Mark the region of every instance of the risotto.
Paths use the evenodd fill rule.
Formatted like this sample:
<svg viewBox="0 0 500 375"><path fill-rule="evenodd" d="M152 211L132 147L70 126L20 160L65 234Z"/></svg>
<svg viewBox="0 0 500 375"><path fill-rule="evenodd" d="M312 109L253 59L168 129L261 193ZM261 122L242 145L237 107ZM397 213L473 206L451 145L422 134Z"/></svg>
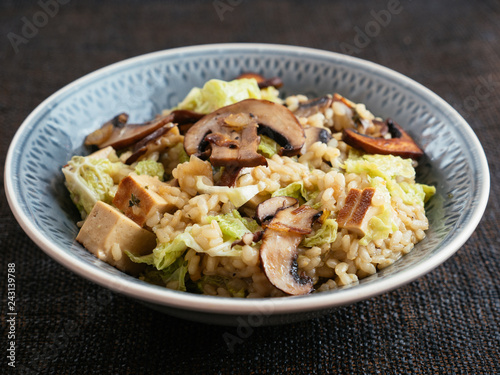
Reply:
<svg viewBox="0 0 500 375"><path fill-rule="evenodd" d="M423 239L428 225L424 204L435 192L435 188L415 182L415 168L422 151L396 122L376 117L361 103L355 103L336 93L313 99L299 94L280 99L278 90L282 83L278 78L267 79L255 74L245 74L232 81L209 80L202 88L193 88L183 101L144 124L128 124L128 114L119 114L87 137L85 144L99 149L88 156L74 156L63 169L68 190L82 217L77 240L98 258L147 282L178 290L217 296L255 298L305 294L325 291L353 283L390 265L413 249L414 245Z"/></svg>

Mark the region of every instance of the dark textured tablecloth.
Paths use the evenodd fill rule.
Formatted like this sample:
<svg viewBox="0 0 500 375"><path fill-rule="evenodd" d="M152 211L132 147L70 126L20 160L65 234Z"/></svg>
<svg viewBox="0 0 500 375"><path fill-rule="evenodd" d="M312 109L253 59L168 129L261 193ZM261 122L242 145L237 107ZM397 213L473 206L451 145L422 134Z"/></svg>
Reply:
<svg viewBox="0 0 500 375"><path fill-rule="evenodd" d="M346 307L321 318L278 327L259 327L244 333L245 338L228 348L225 337L241 337L237 329L189 322L161 314L74 275L45 255L24 233L14 219L6 201L3 180L0 186L0 283L2 331L0 373L107 374L267 374L380 373L384 374L439 373L500 374L500 264L498 230L499 221L500 97L500 3L496 1L381 1L334 2L221 0L209 1L66 1L0 1L0 170L3 174L6 153L11 140L23 120L47 96L88 72L129 57L173 47L220 42L264 42L300 45L347 53L387 66L418 81L451 103L468 121L487 152L492 180L489 204L477 230L457 254L429 274L393 292ZM16 370L8 367L7 264L16 263ZM41 26L34 29L25 25L31 21Z"/></svg>

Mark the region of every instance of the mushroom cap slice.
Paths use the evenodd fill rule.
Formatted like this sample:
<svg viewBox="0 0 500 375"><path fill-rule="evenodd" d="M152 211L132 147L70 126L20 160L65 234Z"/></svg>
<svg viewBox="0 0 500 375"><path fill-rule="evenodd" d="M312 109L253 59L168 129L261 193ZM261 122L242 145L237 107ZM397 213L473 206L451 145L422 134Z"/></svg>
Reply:
<svg viewBox="0 0 500 375"><path fill-rule="evenodd" d="M100 148L111 146L115 149L122 149L132 145L143 138L172 121L173 115L159 116L155 119L142 124L126 124L122 122L115 122L116 117L103 125L103 127L92 133L88 136L85 142L86 145L96 145ZM109 129L110 123L113 124L111 131L108 137L98 143L91 141L95 138L95 134L105 129Z"/></svg>
<svg viewBox="0 0 500 375"><path fill-rule="evenodd" d="M84 144L88 146L92 145L96 145L103 149L109 146L103 146L105 143L111 136L115 128L119 129L124 127L128 120L129 116L125 113L120 113L105 123L98 129L88 135L85 140Z"/></svg>
<svg viewBox="0 0 500 375"><path fill-rule="evenodd" d="M175 110L170 113L173 117L172 122L177 124L178 127L181 134L184 135L189 129L192 125L206 115L204 114L189 110Z"/></svg>
<svg viewBox="0 0 500 375"><path fill-rule="evenodd" d="M312 224L321 216L322 212L315 209L307 205L303 205L299 207L295 205L288 208L284 209L278 211L273 219L267 224L267 228L271 228L271 229L305 235L312 232Z"/></svg>
<svg viewBox="0 0 500 375"><path fill-rule="evenodd" d="M260 251L261 262L265 273L271 283L279 289L289 294L294 295L306 294L311 292L313 288L313 281L308 277L299 275L296 261L298 253L298 247L305 235L311 232L313 223L322 213L309 206L305 205L298 207L296 203L288 208L278 209L274 217L267 225L264 231Z"/></svg>
<svg viewBox="0 0 500 375"><path fill-rule="evenodd" d="M342 140L349 145L357 149L360 149L368 153L399 156L405 158L417 159L423 156L423 152L408 134L395 122L388 118L386 122L392 138L388 139L381 137L376 138L361 134L353 129L344 129Z"/></svg>
<svg viewBox="0 0 500 375"><path fill-rule="evenodd" d="M305 140L304 131L294 114L283 106L266 100L248 99L219 109L205 116L191 127L185 135L184 146L187 154L206 158L211 153L210 161L215 165L252 166L267 164L264 157L257 153L257 148L260 141L258 134L263 134L273 139L283 147L279 150L280 155L292 156L299 153Z"/></svg>
<svg viewBox="0 0 500 375"><path fill-rule="evenodd" d="M232 122L234 119L232 115L225 117L219 117L217 121L218 127L213 128L214 132L210 133L205 136L204 141L211 145L211 150L210 161L213 166L240 167L252 167L260 165L267 165L266 159L256 151L260 142L260 138L257 133L257 129L258 125L252 117L238 114L239 120ZM240 120L242 116L245 120ZM245 123L240 123L240 121L245 121Z"/></svg>
<svg viewBox="0 0 500 375"><path fill-rule="evenodd" d="M299 234L266 229L263 236L263 241L260 252L261 260L265 273L271 283L276 287L286 293L292 295L298 295L307 294L311 292L313 288L313 281L308 277L299 277L296 262L298 246L302 240L303 235Z"/></svg>
<svg viewBox="0 0 500 375"><path fill-rule="evenodd" d="M129 156L125 162L125 164L131 164L138 160L141 156L147 152L148 144L157 140L169 131L175 126L172 122L163 126L151 133L146 136L134 144L133 151L132 155Z"/></svg>
<svg viewBox="0 0 500 375"><path fill-rule="evenodd" d="M88 135L85 141L85 145L97 145L100 149L111 146L115 149L122 149L133 145L159 129L170 123L176 123L188 126L203 117L204 115L196 112L185 110L176 110L165 116L158 116L153 120L140 124L127 124L129 116L125 113L120 114L103 124L101 128Z"/></svg>
<svg viewBox="0 0 500 375"><path fill-rule="evenodd" d="M331 106L333 102L333 98L329 95L326 95L321 97L315 98L299 104L298 108L294 112L295 116L300 117L308 117L319 112L323 113L327 108Z"/></svg>
<svg viewBox="0 0 500 375"><path fill-rule="evenodd" d="M261 225L268 222L275 216L278 211L289 207L298 205L298 200L295 198L287 196L278 196L266 200L258 205L256 209L255 218L257 222Z"/></svg>

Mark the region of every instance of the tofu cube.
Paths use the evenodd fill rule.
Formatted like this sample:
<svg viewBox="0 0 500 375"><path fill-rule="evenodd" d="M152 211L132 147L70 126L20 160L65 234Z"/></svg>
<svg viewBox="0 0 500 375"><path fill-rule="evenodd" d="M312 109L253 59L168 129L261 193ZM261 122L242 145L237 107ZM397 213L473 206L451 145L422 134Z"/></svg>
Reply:
<svg viewBox="0 0 500 375"><path fill-rule="evenodd" d="M81 244L98 258L121 270L134 275L138 273L144 268L144 264L133 263L125 252L126 251L138 256L146 255L152 252L156 245L156 235L141 227L133 221L111 206L101 201L98 201L88 216L81 229L76 239Z"/></svg>
<svg viewBox="0 0 500 375"><path fill-rule="evenodd" d="M175 206L169 203L157 193L159 186L163 183L156 178L146 175L141 175L131 174L123 179L120 183L116 194L112 203L123 212L128 217L142 227L149 217L156 214L162 214Z"/></svg>
<svg viewBox="0 0 500 375"><path fill-rule="evenodd" d="M95 159L105 159L109 157L110 155L114 154L116 158L115 150L110 146L107 147L99 150L98 150L88 156L88 158Z"/></svg>

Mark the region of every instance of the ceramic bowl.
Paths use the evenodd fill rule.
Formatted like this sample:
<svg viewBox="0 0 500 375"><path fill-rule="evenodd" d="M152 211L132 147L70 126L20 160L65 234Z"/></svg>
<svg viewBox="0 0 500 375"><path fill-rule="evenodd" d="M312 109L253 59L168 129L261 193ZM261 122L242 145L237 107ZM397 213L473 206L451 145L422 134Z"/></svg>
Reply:
<svg viewBox="0 0 500 375"><path fill-rule="evenodd" d="M87 75L56 92L36 108L24 122L13 139L7 157L5 171L5 184L8 201L17 220L31 239L51 257L72 271L104 287L142 302L156 309L181 318L218 324L277 324L306 319L330 312L337 307L373 297L397 288L429 272L456 252L473 233L485 209L489 192L489 172L484 152L476 136L463 118L447 103L429 90L403 75L371 62L331 52L292 46L260 44L219 44L188 47L157 52L122 61ZM354 285L345 286L332 291L296 297L248 300L198 295L175 291L148 284L124 273L97 259L76 242L78 214L64 185L61 168L73 155L90 153L81 145L87 134L118 113L127 111L131 116L130 121L146 121L164 109L176 105L193 88L212 78L229 80L246 71L257 72L265 76L280 76L284 82L283 96L301 93L311 97L337 92L355 101L364 103L376 116L393 118L407 130L426 153L417 170L418 181L436 186L437 193L426 206L430 227L424 240L416 245L413 251L392 265Z"/></svg>

